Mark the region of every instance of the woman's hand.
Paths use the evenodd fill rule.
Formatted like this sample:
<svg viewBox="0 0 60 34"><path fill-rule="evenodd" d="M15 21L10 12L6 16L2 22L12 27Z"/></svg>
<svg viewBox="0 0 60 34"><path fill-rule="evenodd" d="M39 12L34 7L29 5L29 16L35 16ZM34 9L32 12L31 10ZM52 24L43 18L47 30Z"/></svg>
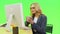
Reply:
<svg viewBox="0 0 60 34"><path fill-rule="evenodd" d="M33 24L34 23L32 17L27 17L26 20L28 22L31 24Z"/></svg>
<svg viewBox="0 0 60 34"><path fill-rule="evenodd" d="M30 17L27 17L26 20L28 22L30 22Z"/></svg>

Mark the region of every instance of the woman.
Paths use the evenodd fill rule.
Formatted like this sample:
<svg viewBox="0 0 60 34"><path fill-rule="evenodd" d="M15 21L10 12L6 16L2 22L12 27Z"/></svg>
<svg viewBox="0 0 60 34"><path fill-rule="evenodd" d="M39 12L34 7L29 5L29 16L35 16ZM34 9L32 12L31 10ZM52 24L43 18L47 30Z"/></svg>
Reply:
<svg viewBox="0 0 60 34"><path fill-rule="evenodd" d="M25 25L28 27L29 24L31 24L33 34L46 34L45 27L46 29L47 17L44 15L43 15L38 3L32 3L30 7L31 13L32 13L32 17L27 17Z"/></svg>

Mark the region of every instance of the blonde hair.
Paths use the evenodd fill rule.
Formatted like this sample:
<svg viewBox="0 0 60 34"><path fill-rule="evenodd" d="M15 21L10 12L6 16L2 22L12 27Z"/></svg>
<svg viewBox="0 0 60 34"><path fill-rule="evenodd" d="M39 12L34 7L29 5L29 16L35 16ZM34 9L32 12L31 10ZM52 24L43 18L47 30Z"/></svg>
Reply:
<svg viewBox="0 0 60 34"><path fill-rule="evenodd" d="M38 13L42 14L41 9L38 3L33 3L30 5L30 9L33 4L35 8Z"/></svg>

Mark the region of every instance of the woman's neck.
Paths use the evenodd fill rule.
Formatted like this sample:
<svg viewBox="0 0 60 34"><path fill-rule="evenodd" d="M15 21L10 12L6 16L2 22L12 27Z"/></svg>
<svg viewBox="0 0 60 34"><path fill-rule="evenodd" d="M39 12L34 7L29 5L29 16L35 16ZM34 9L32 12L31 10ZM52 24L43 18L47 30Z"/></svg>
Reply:
<svg viewBox="0 0 60 34"><path fill-rule="evenodd" d="M38 18L40 15L40 13L36 13L35 16L36 17Z"/></svg>

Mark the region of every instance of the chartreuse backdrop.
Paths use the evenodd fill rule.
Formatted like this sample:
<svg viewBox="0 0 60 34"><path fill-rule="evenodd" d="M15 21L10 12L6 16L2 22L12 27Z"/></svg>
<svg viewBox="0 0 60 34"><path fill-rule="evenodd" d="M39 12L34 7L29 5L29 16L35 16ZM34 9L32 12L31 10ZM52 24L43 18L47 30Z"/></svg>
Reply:
<svg viewBox="0 0 60 34"><path fill-rule="evenodd" d="M30 4L35 2L39 3L42 10L42 13L46 15L47 17L47 24L52 24L53 26L53 34L60 34L60 0L0 0L0 25L4 24L8 21L6 19L6 15L5 11L4 6L9 4L22 3L23 5L23 10L24 16L24 20L26 20L26 17L29 16L30 16ZM0 32L0 34L1 34L1 33Z"/></svg>

